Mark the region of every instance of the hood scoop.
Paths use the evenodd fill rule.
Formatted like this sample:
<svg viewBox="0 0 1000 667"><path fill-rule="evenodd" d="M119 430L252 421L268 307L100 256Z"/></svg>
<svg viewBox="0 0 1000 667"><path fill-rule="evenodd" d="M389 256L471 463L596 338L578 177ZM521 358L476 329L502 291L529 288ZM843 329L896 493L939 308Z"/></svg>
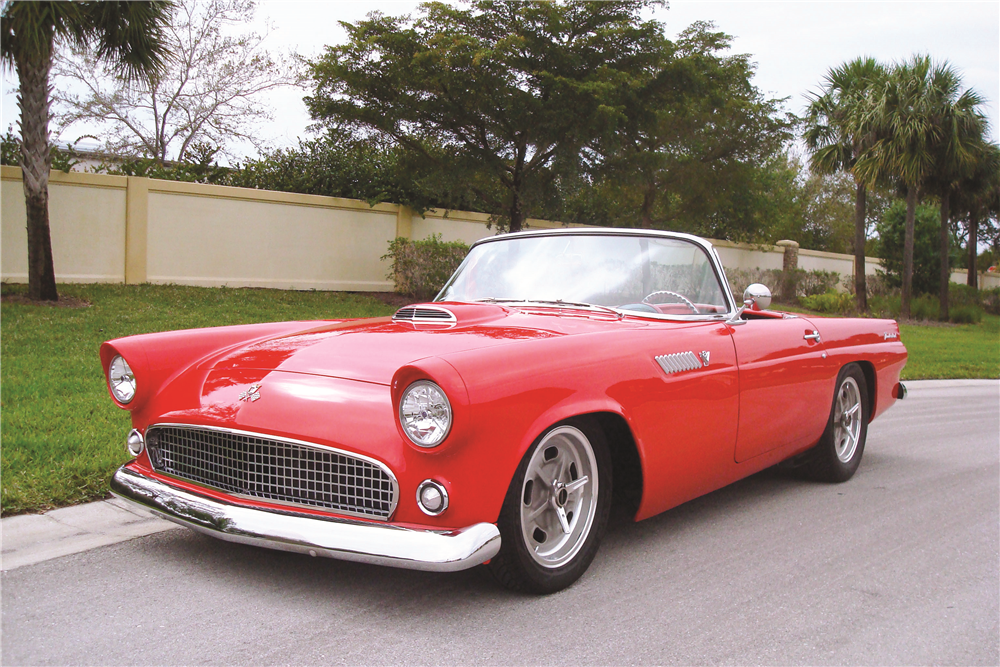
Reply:
<svg viewBox="0 0 1000 667"><path fill-rule="evenodd" d="M436 306L421 305L419 306L409 306L399 309L392 317L393 321L405 321L417 323L455 324L457 319L454 313L448 309Z"/></svg>

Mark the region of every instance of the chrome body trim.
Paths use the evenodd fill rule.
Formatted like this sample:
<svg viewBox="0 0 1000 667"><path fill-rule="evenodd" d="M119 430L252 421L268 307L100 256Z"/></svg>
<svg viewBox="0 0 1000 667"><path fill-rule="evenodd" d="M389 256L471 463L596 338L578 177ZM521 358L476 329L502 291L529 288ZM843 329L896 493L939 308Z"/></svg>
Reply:
<svg viewBox="0 0 1000 667"><path fill-rule="evenodd" d="M140 455L144 449L145 445L144 439L142 433L136 429L133 428L130 432L127 438L127 450L134 458Z"/></svg>
<svg viewBox="0 0 1000 667"><path fill-rule="evenodd" d="M527 237L555 235L609 235L657 237L688 241L698 246L707 254L721 288L728 307L727 312L701 315L670 315L624 311L627 316L662 320L681 321L725 321L728 325L737 313L737 305L733 296L720 259L713 245L704 239L690 234L653 230L641 230L621 228L577 227L568 228L524 231L483 238L476 241L470 246L470 250L481 244ZM463 268L468 259L468 255L439 293L433 301L439 301L442 295L449 287L455 274Z"/></svg>
<svg viewBox="0 0 1000 667"><path fill-rule="evenodd" d="M419 305L421 306L408 306L398 309L392 317L392 321L403 321L424 323L447 324L453 324L457 322L457 317L448 309L436 306Z"/></svg>
<svg viewBox="0 0 1000 667"><path fill-rule="evenodd" d="M416 493L416 501L419 509L429 516L438 516L448 509L449 505L449 496L444 485L432 479L427 479L418 486ZM438 491L441 497L442 505L440 509L436 511L432 511L425 506L421 498L423 491L427 487L431 487Z"/></svg>
<svg viewBox="0 0 1000 667"><path fill-rule="evenodd" d="M701 359L691 351L657 356L654 358L666 374L671 374L679 372L697 370L703 366L703 360L706 367L708 364L708 355Z"/></svg>
<svg viewBox="0 0 1000 667"><path fill-rule="evenodd" d="M494 524L480 523L452 531L416 530L387 524L239 506L195 494L145 476L124 466L113 475L110 488L114 495L175 523L223 540L279 550L371 564L426 571L447 572L467 569L488 561L500 550L500 532Z"/></svg>
<svg viewBox="0 0 1000 667"><path fill-rule="evenodd" d="M373 458L360 454L329 446L257 432L246 431L221 427L167 422L160 422L147 426L146 435L152 430L160 428L189 429L215 432L288 444L358 460L378 468L386 475L392 486L392 499L390 508L386 515L382 517L372 514L339 509L333 509L313 504L267 498L234 492L166 471L154 459L153 452L150 453L150 462L157 473L217 490L227 494L253 500L336 512L342 514L377 520L389 520L394 513L400 497L398 480L387 465Z"/></svg>

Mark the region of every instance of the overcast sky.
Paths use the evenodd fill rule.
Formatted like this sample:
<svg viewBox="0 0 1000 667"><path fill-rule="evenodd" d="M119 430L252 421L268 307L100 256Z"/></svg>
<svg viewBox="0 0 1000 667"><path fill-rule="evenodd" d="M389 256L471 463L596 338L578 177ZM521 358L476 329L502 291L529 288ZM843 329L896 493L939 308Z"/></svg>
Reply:
<svg viewBox="0 0 1000 667"><path fill-rule="evenodd" d="M761 2L672 0L668 9L655 10L655 17L665 23L668 35L673 36L695 21L707 20L734 37L732 52L749 54L758 65L754 84L773 97L788 97L787 109L800 115L807 91L817 90L828 69L861 55L870 55L887 62L902 60L920 52L951 63L963 74L965 86L977 89L986 99L993 141L998 139L1000 84L1000 2L844 2L824 1L802 2ZM341 42L345 36L337 21L355 22L374 9L388 15L415 14L419 3L406 0L337 1L301 0L259 0L258 20L269 19L275 28L268 40L272 50L292 49L306 56L319 55L325 45ZM295 145L297 137L305 136L309 120L301 100L303 91L290 90L274 93L268 101L275 110L275 122L263 132L274 145ZM16 84L12 74L5 72L2 112L3 130L17 121L16 99L6 92ZM61 140L71 140L80 135L71 129Z"/></svg>

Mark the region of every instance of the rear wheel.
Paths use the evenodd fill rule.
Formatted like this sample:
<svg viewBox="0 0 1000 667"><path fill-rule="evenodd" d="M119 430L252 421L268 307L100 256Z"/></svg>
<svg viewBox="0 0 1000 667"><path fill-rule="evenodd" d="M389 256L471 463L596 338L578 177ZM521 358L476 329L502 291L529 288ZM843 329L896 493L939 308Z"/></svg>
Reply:
<svg viewBox="0 0 1000 667"><path fill-rule="evenodd" d="M851 478L859 466L864 450L870 413L868 390L863 372L857 364L849 364L840 371L827 428L805 465L805 470L812 476L823 481L834 482L844 482Z"/></svg>
<svg viewBox="0 0 1000 667"><path fill-rule="evenodd" d="M501 550L488 566L500 583L515 590L539 593L550 593L568 587L586 571L595 556L606 527L611 503L611 460L604 434L593 421L579 417L556 425L546 431L525 455L510 485L498 523L501 534Z"/></svg>

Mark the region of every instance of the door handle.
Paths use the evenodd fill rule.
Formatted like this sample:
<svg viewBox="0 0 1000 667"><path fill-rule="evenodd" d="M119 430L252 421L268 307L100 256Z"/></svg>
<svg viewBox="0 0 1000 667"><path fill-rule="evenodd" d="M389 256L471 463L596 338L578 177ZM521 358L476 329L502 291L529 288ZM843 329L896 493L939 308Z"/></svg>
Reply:
<svg viewBox="0 0 1000 667"><path fill-rule="evenodd" d="M804 334L803 338L807 340L811 339L820 342L820 334L816 329L812 333L808 333Z"/></svg>

